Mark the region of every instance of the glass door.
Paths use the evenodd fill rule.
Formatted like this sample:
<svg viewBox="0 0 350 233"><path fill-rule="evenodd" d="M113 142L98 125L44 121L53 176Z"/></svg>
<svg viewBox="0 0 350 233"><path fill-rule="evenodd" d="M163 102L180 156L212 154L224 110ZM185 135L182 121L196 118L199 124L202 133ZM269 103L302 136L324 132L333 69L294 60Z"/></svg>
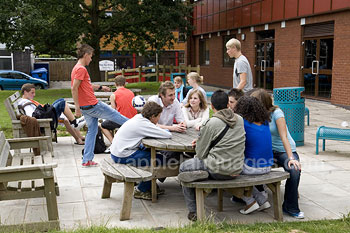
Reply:
<svg viewBox="0 0 350 233"><path fill-rule="evenodd" d="M256 74L255 79L255 86L258 87L271 90L273 89L274 67L274 42L272 41L260 41L262 42L257 42L255 46L256 48L256 53L255 74Z"/></svg>
<svg viewBox="0 0 350 233"><path fill-rule="evenodd" d="M317 97L327 98L331 98L332 73L333 51L333 37L327 37L323 38L304 39L304 62L302 71L303 79L305 90L305 94Z"/></svg>

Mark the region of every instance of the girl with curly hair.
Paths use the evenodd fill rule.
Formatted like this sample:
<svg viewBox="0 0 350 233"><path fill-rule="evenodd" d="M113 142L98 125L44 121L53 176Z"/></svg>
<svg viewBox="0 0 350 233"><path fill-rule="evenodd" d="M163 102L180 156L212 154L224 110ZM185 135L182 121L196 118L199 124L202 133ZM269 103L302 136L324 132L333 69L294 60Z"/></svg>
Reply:
<svg viewBox="0 0 350 233"><path fill-rule="evenodd" d="M244 126L246 134L245 149L244 153L245 157L242 174L247 175L260 175L269 173L273 164L272 143L271 135L268 122L269 122L269 117L268 113L259 100L253 97L243 96L238 101L235 107L234 111L243 117L244 121ZM239 212L243 214L248 214L258 210L263 210L271 207L270 203L267 200L267 194L265 190L261 192L256 188L254 186L252 194L250 197L245 196L241 197L246 204L246 207Z"/></svg>

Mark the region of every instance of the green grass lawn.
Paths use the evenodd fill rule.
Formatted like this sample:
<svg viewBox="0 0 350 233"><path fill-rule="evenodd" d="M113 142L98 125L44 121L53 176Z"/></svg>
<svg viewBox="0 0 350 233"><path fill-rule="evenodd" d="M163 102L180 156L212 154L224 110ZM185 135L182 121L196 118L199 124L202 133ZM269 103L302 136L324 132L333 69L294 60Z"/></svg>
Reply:
<svg viewBox="0 0 350 233"><path fill-rule="evenodd" d="M56 99L63 98L71 98L71 89L49 89L47 90L37 90L35 100L43 104L48 103L52 104ZM12 138L12 127L10 118L6 110L4 104L0 104L0 131L4 131L6 138ZM127 84L127 88L137 88L142 90L140 95L148 95L157 93L160 83L156 82L148 82L146 83L135 83ZM0 103L3 103L6 98L17 91L0 91ZM58 126L59 136L63 136L68 135L62 126Z"/></svg>
<svg viewBox="0 0 350 233"><path fill-rule="evenodd" d="M273 232L280 232L297 233L312 232L337 233L350 232L350 218L348 216L341 219L335 220L302 221L276 223L267 223L245 224L231 224L226 222L220 223L214 223L210 221L205 223L195 223L179 228L146 229L136 229L114 228L100 227L82 228L72 231L53 231L56 232L73 232L78 233L82 232L97 233L109 233L111 232L116 233L141 232L143 233L158 232L162 233L167 232L189 233L218 232L232 232L239 233L254 232L259 233L264 232L268 233Z"/></svg>

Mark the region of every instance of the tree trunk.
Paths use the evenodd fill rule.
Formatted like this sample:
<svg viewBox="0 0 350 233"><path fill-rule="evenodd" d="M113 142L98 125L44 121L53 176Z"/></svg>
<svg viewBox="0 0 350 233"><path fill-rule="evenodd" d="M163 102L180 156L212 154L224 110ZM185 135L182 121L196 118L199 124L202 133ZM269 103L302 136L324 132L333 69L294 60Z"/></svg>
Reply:
<svg viewBox="0 0 350 233"><path fill-rule="evenodd" d="M92 60L89 66L90 74L90 78L92 82L96 82L101 81L101 77L99 67L99 60L100 54L99 50L95 50L93 55Z"/></svg>

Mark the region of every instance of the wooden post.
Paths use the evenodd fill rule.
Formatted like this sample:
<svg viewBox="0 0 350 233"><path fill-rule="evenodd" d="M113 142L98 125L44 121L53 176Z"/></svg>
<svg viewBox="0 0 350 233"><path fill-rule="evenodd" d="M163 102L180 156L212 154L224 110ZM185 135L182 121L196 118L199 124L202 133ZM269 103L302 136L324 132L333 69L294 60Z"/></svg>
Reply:
<svg viewBox="0 0 350 233"><path fill-rule="evenodd" d="M163 81L162 79L163 83L165 81L165 77L166 71L165 64L163 64Z"/></svg>
<svg viewBox="0 0 350 233"><path fill-rule="evenodd" d="M173 65L170 65L170 76L171 74L172 73L174 68Z"/></svg>
<svg viewBox="0 0 350 233"><path fill-rule="evenodd" d="M122 76L126 77L125 76L125 70L126 69L122 68Z"/></svg>
<svg viewBox="0 0 350 233"><path fill-rule="evenodd" d="M223 211L223 190L219 188L217 190L218 201L217 199L218 203L217 202L218 207L217 208L219 212Z"/></svg>
<svg viewBox="0 0 350 233"><path fill-rule="evenodd" d="M191 65L188 65L187 69L187 73L190 73L191 71Z"/></svg>
<svg viewBox="0 0 350 233"><path fill-rule="evenodd" d="M200 65L197 65L197 73L200 74Z"/></svg>
<svg viewBox="0 0 350 233"><path fill-rule="evenodd" d="M108 73L109 72L105 71L105 82L109 81L108 80Z"/></svg>
<svg viewBox="0 0 350 233"><path fill-rule="evenodd" d="M139 74L139 82L141 82L142 72L142 68L140 65L138 70Z"/></svg>
<svg viewBox="0 0 350 233"><path fill-rule="evenodd" d="M156 81L159 82L159 64L157 64L156 67Z"/></svg>

